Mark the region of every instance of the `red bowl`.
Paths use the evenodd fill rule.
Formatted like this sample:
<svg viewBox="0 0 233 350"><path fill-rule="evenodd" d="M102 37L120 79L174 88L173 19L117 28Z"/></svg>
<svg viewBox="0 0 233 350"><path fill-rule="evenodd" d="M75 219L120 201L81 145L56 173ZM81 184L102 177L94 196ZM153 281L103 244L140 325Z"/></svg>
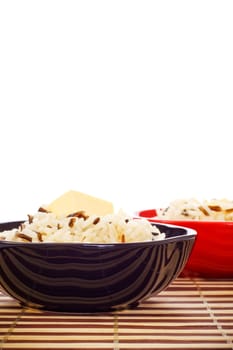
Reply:
<svg viewBox="0 0 233 350"><path fill-rule="evenodd" d="M137 216L146 218L151 222L158 222L192 228L197 231L197 236L195 244L191 254L182 272L183 277L184 276L213 277L214 278L233 278L233 222L227 221L208 221L186 220L163 220L156 218L157 214L155 209L149 209L136 212Z"/></svg>

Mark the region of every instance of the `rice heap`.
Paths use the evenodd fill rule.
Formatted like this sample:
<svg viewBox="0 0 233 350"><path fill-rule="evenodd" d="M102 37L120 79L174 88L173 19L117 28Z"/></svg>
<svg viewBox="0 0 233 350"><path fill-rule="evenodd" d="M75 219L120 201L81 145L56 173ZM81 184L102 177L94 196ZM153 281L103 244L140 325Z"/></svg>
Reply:
<svg viewBox="0 0 233 350"><path fill-rule="evenodd" d="M200 201L196 199L192 198L190 199L179 199L171 202L167 208L163 209L158 209L156 218L160 219L185 220L220 221L233 221L233 201L225 199L216 199Z"/></svg>
<svg viewBox="0 0 233 350"><path fill-rule="evenodd" d="M23 242L59 242L94 243L98 243L102 244L109 243L124 243L148 241L163 239L165 235L159 231L159 229L152 225L145 219L133 218L120 211L116 214L111 214L102 216L92 215L88 216L84 211L79 211L73 214L67 216L57 215L41 207L35 215L28 215L28 220L23 223L17 228L11 230L0 232L0 240Z"/></svg>

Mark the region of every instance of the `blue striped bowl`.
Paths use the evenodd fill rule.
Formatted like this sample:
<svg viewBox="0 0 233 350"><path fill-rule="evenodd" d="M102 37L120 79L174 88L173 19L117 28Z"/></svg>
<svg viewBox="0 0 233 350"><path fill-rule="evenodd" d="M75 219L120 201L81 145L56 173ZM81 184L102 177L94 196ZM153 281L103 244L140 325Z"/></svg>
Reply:
<svg viewBox="0 0 233 350"><path fill-rule="evenodd" d="M166 234L166 238L160 241L132 243L104 244L58 243L28 243L0 241L0 285L5 292L20 302L24 306L56 311L84 313L89 312L101 312L112 311L135 307L144 300L162 291L180 274L188 259L194 244L196 236L196 231L187 228L157 223L153 224ZM0 231L7 230L18 227L21 222L0 223Z"/></svg>

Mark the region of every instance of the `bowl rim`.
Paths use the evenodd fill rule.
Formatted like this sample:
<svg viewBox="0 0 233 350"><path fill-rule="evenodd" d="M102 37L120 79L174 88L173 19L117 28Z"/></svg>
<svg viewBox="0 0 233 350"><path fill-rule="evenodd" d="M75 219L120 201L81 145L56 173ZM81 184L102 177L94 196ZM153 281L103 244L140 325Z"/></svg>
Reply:
<svg viewBox="0 0 233 350"><path fill-rule="evenodd" d="M208 224L211 225L222 224L231 226L233 225L233 221L215 220L210 220L184 219L162 219L156 215L152 216L143 216L140 214L154 211L156 214L156 208L151 208L147 209L144 209L136 211L134 214L137 218L141 218L148 219L151 223L151 221L157 223L157 222L166 223L164 224L174 222L174 226L177 223L178 226L182 226L190 223L194 223L206 225Z"/></svg>
<svg viewBox="0 0 233 350"><path fill-rule="evenodd" d="M170 237L169 236L164 238L147 241L124 242L124 243L119 242L111 243L91 243L83 242L85 243L79 242L25 242L5 240L0 240L0 250L4 247L15 247L19 246L28 247L50 247L54 246L77 247L94 248L115 247L141 247L145 246L166 244L171 242L175 242L193 239L195 239L197 235L197 231L195 229L187 227L181 225L177 225L170 223L166 223L161 221L151 222L148 220L152 226L156 227L161 226L161 227L165 226L168 228L182 230L184 234L177 234ZM24 220L20 220L18 221L4 222L0 222L0 226L2 225L13 224L17 225L26 221ZM135 217L135 219L142 218L140 217Z"/></svg>

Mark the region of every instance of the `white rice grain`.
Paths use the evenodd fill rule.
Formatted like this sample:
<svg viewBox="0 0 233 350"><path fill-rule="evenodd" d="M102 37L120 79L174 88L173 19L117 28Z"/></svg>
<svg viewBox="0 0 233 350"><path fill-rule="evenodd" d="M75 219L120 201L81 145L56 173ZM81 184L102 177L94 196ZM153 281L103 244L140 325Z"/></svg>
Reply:
<svg viewBox="0 0 233 350"><path fill-rule="evenodd" d="M116 214L111 214L100 217L93 215L86 217L69 216L58 216L53 213L47 212L37 212L34 216L30 215L30 220L26 221L16 229L0 232L0 239L2 240L24 242L58 242L99 243L103 244L108 243L124 243L148 241L162 239L166 236L158 230L155 226L152 226L148 220L141 218L131 218L122 211L120 211Z"/></svg>

